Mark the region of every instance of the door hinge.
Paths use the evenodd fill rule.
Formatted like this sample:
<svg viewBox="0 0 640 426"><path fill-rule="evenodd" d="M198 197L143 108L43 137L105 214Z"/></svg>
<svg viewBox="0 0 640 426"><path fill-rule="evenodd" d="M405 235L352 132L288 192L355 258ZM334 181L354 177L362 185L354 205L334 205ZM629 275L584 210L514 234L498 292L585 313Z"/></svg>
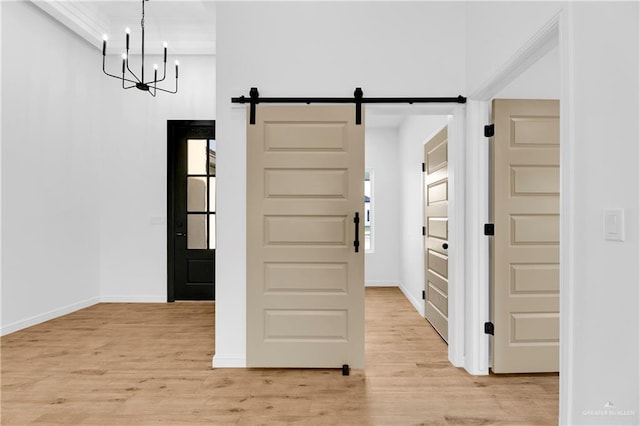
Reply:
<svg viewBox="0 0 640 426"><path fill-rule="evenodd" d="M425 300L426 299L426 295L425 290L422 290L422 300Z"/></svg>
<svg viewBox="0 0 640 426"><path fill-rule="evenodd" d="M423 173L424 172L426 171L426 167L424 161L421 165L421 169Z"/></svg>
<svg viewBox="0 0 640 426"><path fill-rule="evenodd" d="M494 335L494 324L491 322L485 322L484 325L484 332L485 334Z"/></svg>
<svg viewBox="0 0 640 426"><path fill-rule="evenodd" d="M487 236L494 236L495 232L495 228L494 224L489 223L484 225L484 235Z"/></svg>
<svg viewBox="0 0 640 426"><path fill-rule="evenodd" d="M426 228L424 225L422 228L422 235L425 236L426 236Z"/></svg>
<svg viewBox="0 0 640 426"><path fill-rule="evenodd" d="M489 137L493 137L495 132L495 128L494 124L492 124L484 126L484 136L488 138Z"/></svg>

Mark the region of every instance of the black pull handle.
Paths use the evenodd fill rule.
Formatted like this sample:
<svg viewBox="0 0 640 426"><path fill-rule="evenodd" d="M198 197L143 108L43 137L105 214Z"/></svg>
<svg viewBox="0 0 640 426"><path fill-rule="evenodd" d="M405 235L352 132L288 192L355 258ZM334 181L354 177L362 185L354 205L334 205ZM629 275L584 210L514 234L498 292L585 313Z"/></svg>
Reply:
<svg viewBox="0 0 640 426"><path fill-rule="evenodd" d="M181 237L185 237L186 235L186 234L182 232L178 232L177 231L176 236Z"/></svg>
<svg viewBox="0 0 640 426"><path fill-rule="evenodd" d="M447 243L443 243L442 246L442 248L446 250L449 247Z"/></svg>
<svg viewBox="0 0 640 426"><path fill-rule="evenodd" d="M359 244L360 246L359 237L359 222L360 224L359 212L355 212L355 215L353 221L355 225L355 237L354 244L355 252L358 253L359 251Z"/></svg>

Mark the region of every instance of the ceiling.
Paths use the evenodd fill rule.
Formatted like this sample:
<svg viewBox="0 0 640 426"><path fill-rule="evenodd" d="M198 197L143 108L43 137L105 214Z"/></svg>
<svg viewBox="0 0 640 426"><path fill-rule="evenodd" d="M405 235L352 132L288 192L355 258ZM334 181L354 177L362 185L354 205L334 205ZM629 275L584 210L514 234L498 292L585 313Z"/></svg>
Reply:
<svg viewBox="0 0 640 426"><path fill-rule="evenodd" d="M215 54L215 41L216 3L211 0L151 0L145 2L145 53L156 54L162 53L163 42L167 42L169 54ZM32 0L32 2L88 41L98 49L102 49L103 34L108 36L108 54L120 54L124 52L125 44L125 30L128 26L131 30L130 53L137 54L141 49L141 32L142 0L89 1L49 0Z"/></svg>
<svg viewBox="0 0 640 426"><path fill-rule="evenodd" d="M216 0L150 0L145 2L145 54L161 54L163 42L167 42L169 56L178 55L216 55ZM141 26L142 0L30 0L36 5L96 47L98 53L102 48L103 35L107 34L108 40L107 54L121 55L125 49L125 30L128 26L131 30L130 53L139 55L141 44ZM366 109L367 128L399 128L406 118L415 115L445 115L450 112L441 106L415 105L369 105Z"/></svg>

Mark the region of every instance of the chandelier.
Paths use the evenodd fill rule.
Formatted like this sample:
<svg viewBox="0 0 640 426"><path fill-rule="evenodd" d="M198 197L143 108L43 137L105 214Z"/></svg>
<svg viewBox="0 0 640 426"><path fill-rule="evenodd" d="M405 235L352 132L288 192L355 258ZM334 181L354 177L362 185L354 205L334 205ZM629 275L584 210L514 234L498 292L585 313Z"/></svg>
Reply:
<svg viewBox="0 0 640 426"><path fill-rule="evenodd" d="M162 77L158 80L158 66L154 63L154 75L153 80L145 81L145 29L144 25L145 19L145 12L144 5L146 0L142 0L142 13L141 26L142 32L141 55L141 67L139 76L132 71L129 66L129 57L130 29L126 27L126 53L122 53L122 69L121 76L111 74L106 71L106 61L107 35L103 36L103 72L109 76L121 80L123 89L137 88L142 91L146 91L155 97L158 91L175 94L178 90L178 72L179 62L175 60L175 90L169 90L157 87L158 83L164 81L166 77L167 59L167 42L164 43L164 58L163 73Z"/></svg>

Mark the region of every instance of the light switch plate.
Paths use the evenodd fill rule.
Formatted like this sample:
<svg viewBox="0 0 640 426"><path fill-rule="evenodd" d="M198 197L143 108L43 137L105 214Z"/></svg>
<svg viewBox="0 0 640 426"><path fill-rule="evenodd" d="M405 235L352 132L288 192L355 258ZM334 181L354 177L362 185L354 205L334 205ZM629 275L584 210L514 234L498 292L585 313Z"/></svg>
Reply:
<svg viewBox="0 0 640 426"><path fill-rule="evenodd" d="M603 212L604 238L605 240L616 241L624 241L625 236L624 233L624 209L605 209Z"/></svg>
<svg viewBox="0 0 640 426"><path fill-rule="evenodd" d="M160 225L164 224L164 218L161 216L152 216L150 220L150 223L153 225Z"/></svg>

